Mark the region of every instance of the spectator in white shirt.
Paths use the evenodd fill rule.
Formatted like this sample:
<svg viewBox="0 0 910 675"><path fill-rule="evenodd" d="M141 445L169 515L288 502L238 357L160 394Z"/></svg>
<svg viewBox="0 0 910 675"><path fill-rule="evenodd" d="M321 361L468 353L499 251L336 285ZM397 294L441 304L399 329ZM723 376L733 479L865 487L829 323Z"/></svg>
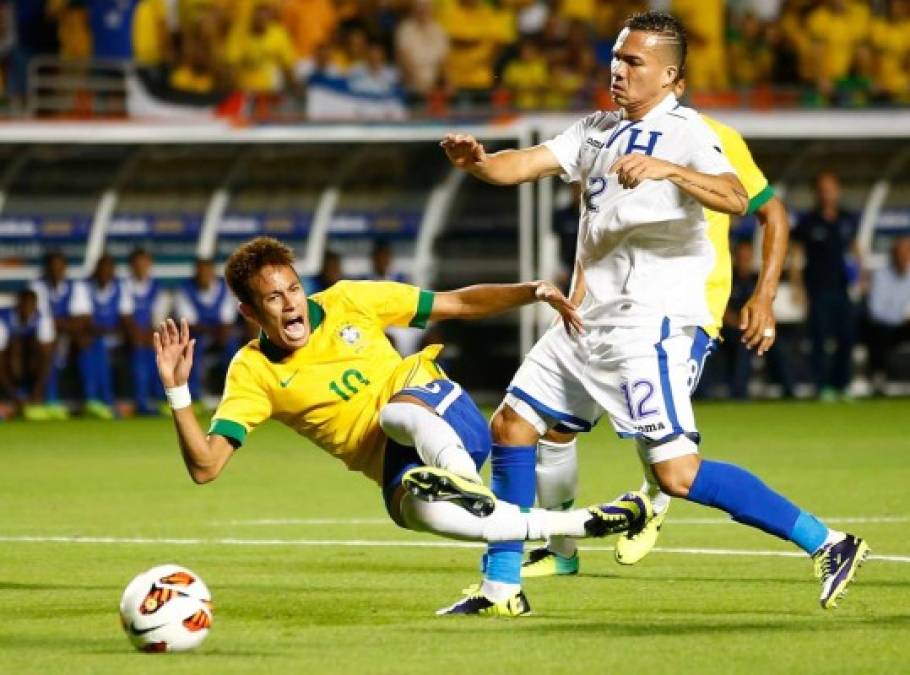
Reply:
<svg viewBox="0 0 910 675"><path fill-rule="evenodd" d="M872 277L868 303L869 309L869 360L870 372L878 390L883 387L887 379L887 368L889 357L899 343L910 340L910 236L904 236L894 241L889 265L877 270Z"/></svg>

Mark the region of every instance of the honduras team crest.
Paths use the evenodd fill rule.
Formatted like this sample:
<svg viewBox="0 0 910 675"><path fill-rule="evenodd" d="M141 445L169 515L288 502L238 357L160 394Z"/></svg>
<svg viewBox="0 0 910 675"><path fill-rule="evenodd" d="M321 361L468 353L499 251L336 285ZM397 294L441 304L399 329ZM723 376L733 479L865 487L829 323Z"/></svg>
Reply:
<svg viewBox="0 0 910 675"><path fill-rule="evenodd" d="M361 339L361 334L358 328L350 324L343 327L339 332L339 337L346 343L350 345L356 344Z"/></svg>

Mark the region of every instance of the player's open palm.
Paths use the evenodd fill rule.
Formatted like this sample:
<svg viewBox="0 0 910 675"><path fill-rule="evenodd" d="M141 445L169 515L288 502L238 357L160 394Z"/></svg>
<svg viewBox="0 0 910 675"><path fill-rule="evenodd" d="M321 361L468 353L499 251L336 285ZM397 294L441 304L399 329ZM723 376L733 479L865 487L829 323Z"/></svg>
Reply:
<svg viewBox="0 0 910 675"><path fill-rule="evenodd" d="M157 368L163 385L167 388L181 386L187 383L193 362L193 353L196 340L190 338L189 326L185 318L181 320L179 328L171 318L161 323L153 335L154 348Z"/></svg>
<svg viewBox="0 0 910 675"><path fill-rule="evenodd" d="M448 134L440 143L451 163L458 168L465 169L482 162L486 159L486 153L483 145L471 135L465 134Z"/></svg>

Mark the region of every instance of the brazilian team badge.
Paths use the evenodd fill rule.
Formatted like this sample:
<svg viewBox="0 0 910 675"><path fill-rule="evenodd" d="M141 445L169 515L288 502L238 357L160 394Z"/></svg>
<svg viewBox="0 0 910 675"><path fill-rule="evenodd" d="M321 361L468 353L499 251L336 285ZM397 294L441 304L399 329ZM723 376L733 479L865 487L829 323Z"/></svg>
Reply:
<svg viewBox="0 0 910 675"><path fill-rule="evenodd" d="M344 342L350 345L353 345L360 341L361 335L360 330L354 326L349 324L341 328L338 335Z"/></svg>

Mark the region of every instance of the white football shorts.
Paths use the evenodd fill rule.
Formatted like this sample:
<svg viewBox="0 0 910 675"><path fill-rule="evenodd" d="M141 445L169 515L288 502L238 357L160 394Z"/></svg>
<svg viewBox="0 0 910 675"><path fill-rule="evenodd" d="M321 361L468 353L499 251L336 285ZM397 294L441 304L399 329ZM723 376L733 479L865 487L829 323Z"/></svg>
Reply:
<svg viewBox="0 0 910 675"><path fill-rule="evenodd" d="M658 446L683 435L697 443L699 438L690 397L697 384L707 357L712 350L714 342L703 329L696 327L675 327L665 318L658 327L592 327L582 336L568 336L561 324L552 327L534 346L513 378L504 402L542 434L552 427L568 431L589 431L605 411L619 437L640 439L647 446ZM651 454L653 462L669 459L656 452Z"/></svg>

